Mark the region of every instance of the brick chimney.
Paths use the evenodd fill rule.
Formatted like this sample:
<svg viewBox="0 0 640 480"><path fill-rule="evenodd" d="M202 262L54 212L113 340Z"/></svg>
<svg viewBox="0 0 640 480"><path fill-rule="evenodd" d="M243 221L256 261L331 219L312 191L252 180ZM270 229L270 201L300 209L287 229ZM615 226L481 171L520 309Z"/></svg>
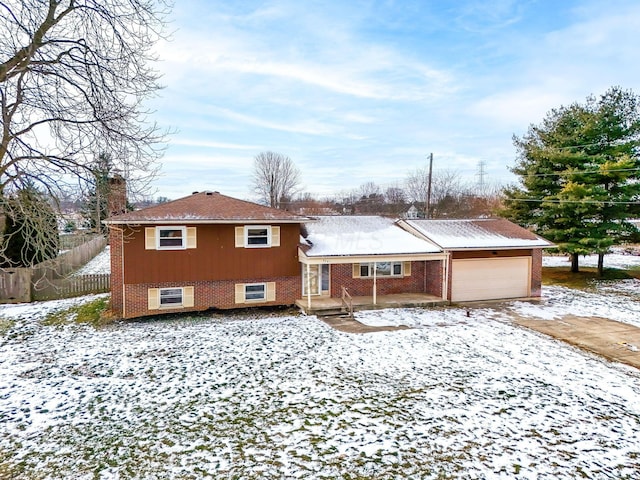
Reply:
<svg viewBox="0 0 640 480"><path fill-rule="evenodd" d="M126 181L120 174L116 173L108 178L109 189L108 206L108 213L109 217L127 212Z"/></svg>

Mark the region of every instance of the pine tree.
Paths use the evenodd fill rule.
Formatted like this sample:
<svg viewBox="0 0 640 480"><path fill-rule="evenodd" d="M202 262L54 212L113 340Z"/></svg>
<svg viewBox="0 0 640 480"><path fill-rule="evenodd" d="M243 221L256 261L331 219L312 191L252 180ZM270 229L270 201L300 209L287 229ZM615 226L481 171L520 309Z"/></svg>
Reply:
<svg viewBox="0 0 640 480"><path fill-rule="evenodd" d="M1 263L3 267L30 267L47 260L57 257L59 249L59 241L57 217L46 196L36 189L32 184L28 185L15 194L2 200L2 207L5 214L5 227L2 239L2 256Z"/></svg>
<svg viewBox="0 0 640 480"><path fill-rule="evenodd" d="M85 224L93 231L102 233L106 232L106 226L101 222L109 216L108 203L110 190L109 185L109 177L112 167L112 163L111 156L105 152L99 154L91 170L93 179L91 179L88 192L82 205L81 212L85 220Z"/></svg>
<svg viewBox="0 0 640 480"><path fill-rule="evenodd" d="M589 97L584 105L577 103L551 111L540 125L532 125L522 138L514 137L514 143L518 151L518 161L512 171L520 177L520 185L504 189L506 209L501 214L521 224L532 227L540 234L557 243L560 251L571 254L573 272L577 272L579 255L597 253L599 257L599 273L603 271L603 258L612 245L625 242L631 238L633 226L626 221L640 212L640 98L630 91L624 91L614 86L599 98Z"/></svg>

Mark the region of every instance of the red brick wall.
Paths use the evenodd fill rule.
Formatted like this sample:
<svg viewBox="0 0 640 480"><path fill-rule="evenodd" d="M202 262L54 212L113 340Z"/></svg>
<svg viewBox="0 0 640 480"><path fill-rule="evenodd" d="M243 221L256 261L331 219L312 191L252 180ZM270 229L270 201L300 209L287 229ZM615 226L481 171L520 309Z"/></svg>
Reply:
<svg viewBox="0 0 640 480"><path fill-rule="evenodd" d="M541 297L542 273L542 249L533 249L532 254L531 277L531 297Z"/></svg>
<svg viewBox="0 0 640 480"><path fill-rule="evenodd" d="M440 296L442 288L442 274L439 261L413 261L411 269L411 275L404 277L376 277L377 295L384 295L402 293L427 293ZM333 264L331 268L331 296L339 298L342 294L341 286L349 288L349 293L354 296L371 296L373 288L373 278L353 278L352 264Z"/></svg>
<svg viewBox="0 0 640 480"><path fill-rule="evenodd" d="M109 231L110 252L111 274L111 308L114 314L119 317L122 316L123 311L122 286L123 281L122 262L122 231L115 226L110 226Z"/></svg>
<svg viewBox="0 0 640 480"><path fill-rule="evenodd" d="M265 278L259 279L207 282L203 281L180 283L129 284L125 286L125 295L126 307L123 314L119 313L124 318L130 318L167 313L198 311L206 310L210 308L226 309L258 306L293 305L296 299L302 298L300 277L280 277L278 278ZM194 307L171 309L164 308L148 310L148 288L157 288L183 287L186 286L194 286ZM267 302L240 304L235 304L235 283L261 283L264 282L276 282L276 302Z"/></svg>

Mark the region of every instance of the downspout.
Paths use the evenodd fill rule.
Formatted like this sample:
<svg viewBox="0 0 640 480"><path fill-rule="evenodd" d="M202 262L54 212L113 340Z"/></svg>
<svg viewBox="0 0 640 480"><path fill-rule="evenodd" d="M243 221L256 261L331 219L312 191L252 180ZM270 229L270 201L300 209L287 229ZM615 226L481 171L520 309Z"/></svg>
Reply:
<svg viewBox="0 0 640 480"><path fill-rule="evenodd" d="M443 293L442 297L446 300L450 301L448 289L449 281L449 268L450 256L450 252L446 252L446 258L442 261L444 262L443 277Z"/></svg>
<svg viewBox="0 0 640 480"><path fill-rule="evenodd" d="M373 265L374 269L373 274L373 304L376 305L377 303L377 262L374 262Z"/></svg>
<svg viewBox="0 0 640 480"><path fill-rule="evenodd" d="M120 235L121 247L121 264L122 286L122 304L123 318L126 318L126 298L125 279L124 274L125 276L124 245L124 228L120 229L121 237Z"/></svg>
<svg viewBox="0 0 640 480"><path fill-rule="evenodd" d="M306 265L306 270L307 276L306 274L307 292L307 296L308 312L311 308L311 292L310 287L311 289L310 274L310 265L308 262Z"/></svg>

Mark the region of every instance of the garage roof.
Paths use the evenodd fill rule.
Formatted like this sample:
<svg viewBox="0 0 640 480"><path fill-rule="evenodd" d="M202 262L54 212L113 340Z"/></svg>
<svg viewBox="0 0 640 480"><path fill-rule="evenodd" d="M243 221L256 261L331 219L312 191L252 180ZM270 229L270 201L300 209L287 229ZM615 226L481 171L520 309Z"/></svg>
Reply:
<svg viewBox="0 0 640 480"><path fill-rule="evenodd" d="M444 249L450 250L463 249L514 248L540 248L553 247L554 244L515 224L505 219L461 219L457 220L404 220L400 222L407 225L414 231Z"/></svg>

